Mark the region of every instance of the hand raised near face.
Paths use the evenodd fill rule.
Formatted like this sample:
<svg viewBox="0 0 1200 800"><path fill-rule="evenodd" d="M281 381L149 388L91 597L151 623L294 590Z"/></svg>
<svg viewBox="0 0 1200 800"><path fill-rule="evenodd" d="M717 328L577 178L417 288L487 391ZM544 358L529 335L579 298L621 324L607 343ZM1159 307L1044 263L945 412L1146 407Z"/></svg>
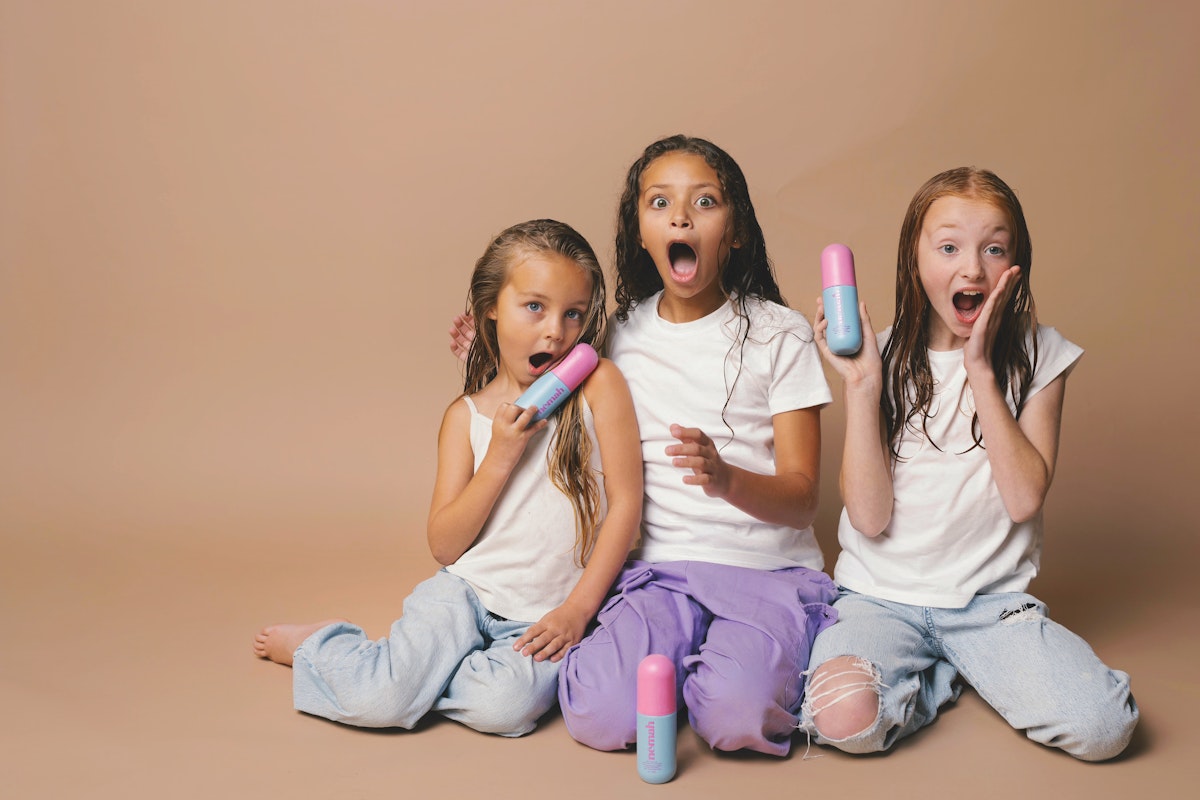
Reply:
<svg viewBox="0 0 1200 800"><path fill-rule="evenodd" d="M510 470L515 467L526 447L530 438L548 425L547 418L531 424L537 409L533 406L523 408L511 403L501 403L495 411L492 423L492 437L485 458L500 467Z"/></svg>
<svg viewBox="0 0 1200 800"><path fill-rule="evenodd" d="M854 385L871 378L882 378L882 363L872 323L865 302L859 301L859 310L862 333L862 345L858 352L850 356L840 356L833 353L829 347L826 334L829 322L825 315L823 299L818 297L814 328L814 339L823 357L840 376L847 385Z"/></svg>
<svg viewBox="0 0 1200 800"><path fill-rule="evenodd" d="M1017 286L1021 270L1021 266L1012 266L1002 273L995 287L987 298L981 311L972 328L972 332L964 348L964 362L969 374L983 372L991 373L994 369L991 361L995 343L1004 319L1008 304Z"/></svg>

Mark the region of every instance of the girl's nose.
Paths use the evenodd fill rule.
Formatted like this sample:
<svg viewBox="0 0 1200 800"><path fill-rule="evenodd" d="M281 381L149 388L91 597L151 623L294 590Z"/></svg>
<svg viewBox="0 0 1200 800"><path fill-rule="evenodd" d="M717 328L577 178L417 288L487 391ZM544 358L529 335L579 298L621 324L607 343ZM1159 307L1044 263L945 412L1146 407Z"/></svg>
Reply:
<svg viewBox="0 0 1200 800"><path fill-rule="evenodd" d="M681 228L691 228L690 218L684 205L678 205L675 210L671 220L671 226Z"/></svg>
<svg viewBox="0 0 1200 800"><path fill-rule="evenodd" d="M983 274L982 259L978 254L969 252L965 254L960 267L960 271L963 277L974 279L980 278Z"/></svg>
<svg viewBox="0 0 1200 800"><path fill-rule="evenodd" d="M563 333L563 325L560 319L552 318L547 320L544 330L545 337L553 341L561 340Z"/></svg>

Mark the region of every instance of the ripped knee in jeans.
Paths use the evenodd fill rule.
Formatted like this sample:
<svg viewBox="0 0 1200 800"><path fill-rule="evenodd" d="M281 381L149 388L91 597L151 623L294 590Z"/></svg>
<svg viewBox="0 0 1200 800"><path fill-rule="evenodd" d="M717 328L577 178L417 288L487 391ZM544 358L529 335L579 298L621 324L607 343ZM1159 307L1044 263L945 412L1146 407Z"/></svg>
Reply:
<svg viewBox="0 0 1200 800"><path fill-rule="evenodd" d="M876 724L880 711L880 697L883 686L879 669L871 662L856 656L841 656L827 661L816 668L802 673L808 680L802 707L803 718L809 720L823 739L833 742L839 741L866 733Z"/></svg>

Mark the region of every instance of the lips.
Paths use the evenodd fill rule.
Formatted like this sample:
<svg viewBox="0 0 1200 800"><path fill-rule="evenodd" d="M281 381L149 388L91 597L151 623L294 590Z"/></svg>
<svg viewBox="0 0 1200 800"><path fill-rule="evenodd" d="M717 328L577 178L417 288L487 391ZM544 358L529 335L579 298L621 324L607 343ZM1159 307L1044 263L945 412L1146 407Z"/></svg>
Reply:
<svg viewBox="0 0 1200 800"><path fill-rule="evenodd" d="M681 281L688 281L696 275L698 264L696 252L690 245L684 242L672 242L668 249L668 257L671 267L672 276Z"/></svg>

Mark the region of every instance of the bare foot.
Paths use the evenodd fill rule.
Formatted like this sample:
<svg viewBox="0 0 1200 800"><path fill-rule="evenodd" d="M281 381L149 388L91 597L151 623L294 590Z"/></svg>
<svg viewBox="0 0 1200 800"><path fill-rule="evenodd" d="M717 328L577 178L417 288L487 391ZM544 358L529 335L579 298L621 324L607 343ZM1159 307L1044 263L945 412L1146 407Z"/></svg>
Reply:
<svg viewBox="0 0 1200 800"><path fill-rule="evenodd" d="M343 619L331 619L315 623L305 624L276 624L265 627L255 635L253 648L255 655L290 667L293 662L293 653L302 642L318 630L332 623L347 621Z"/></svg>

